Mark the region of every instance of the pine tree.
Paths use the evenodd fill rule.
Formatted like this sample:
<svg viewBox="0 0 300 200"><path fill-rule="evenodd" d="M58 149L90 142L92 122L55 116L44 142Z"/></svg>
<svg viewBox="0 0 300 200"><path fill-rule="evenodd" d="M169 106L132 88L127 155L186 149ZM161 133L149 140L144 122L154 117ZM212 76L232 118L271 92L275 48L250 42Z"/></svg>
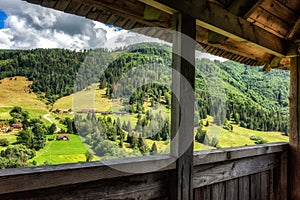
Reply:
<svg viewBox="0 0 300 200"><path fill-rule="evenodd" d="M150 152L151 155L156 155L158 151L158 149L156 144L155 141L152 145Z"/></svg>

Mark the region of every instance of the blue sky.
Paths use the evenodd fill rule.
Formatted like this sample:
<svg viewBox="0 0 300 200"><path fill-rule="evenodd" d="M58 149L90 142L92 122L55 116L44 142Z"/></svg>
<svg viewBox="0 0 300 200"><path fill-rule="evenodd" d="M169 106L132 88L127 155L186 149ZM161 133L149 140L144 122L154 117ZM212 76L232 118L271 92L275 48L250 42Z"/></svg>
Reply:
<svg viewBox="0 0 300 200"><path fill-rule="evenodd" d="M5 25L5 21L7 18L7 16L5 12L1 10L0 11L0 29L3 29Z"/></svg>

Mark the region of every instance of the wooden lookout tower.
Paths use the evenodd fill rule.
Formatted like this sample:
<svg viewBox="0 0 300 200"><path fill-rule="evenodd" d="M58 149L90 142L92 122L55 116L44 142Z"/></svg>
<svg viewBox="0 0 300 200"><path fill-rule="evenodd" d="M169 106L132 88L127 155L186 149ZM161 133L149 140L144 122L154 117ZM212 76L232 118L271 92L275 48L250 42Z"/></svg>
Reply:
<svg viewBox="0 0 300 200"><path fill-rule="evenodd" d="M178 145L171 146L171 152L182 152L175 162L157 171L135 174L118 171L113 166L121 166L129 168L133 166L154 166L172 159L174 155L137 158L126 160L108 161L104 164L95 162L43 167L6 170L0 173L0 199L74 199L184 199L247 200L284 199L300 200L300 17L300 0L294 0L27 0L27 2L69 13L129 30L137 28L143 28L140 33L161 39L173 43L173 48L180 52L183 57L174 57L172 66L186 78L191 86L194 87L195 77L194 65L196 44L188 43L181 34L175 36L167 30L175 30L198 42L205 52L252 66L264 66L265 70L277 69L290 70L290 142L269 144L216 150L208 152L193 152L193 145L183 147L184 141L188 138L193 138L193 106L193 100L187 90L185 84L173 77L173 82L177 83L181 106L181 112L178 111L179 103L172 101L171 119L172 135L180 123L184 123L184 128L179 129ZM146 29L149 27L158 27L164 29Z"/></svg>

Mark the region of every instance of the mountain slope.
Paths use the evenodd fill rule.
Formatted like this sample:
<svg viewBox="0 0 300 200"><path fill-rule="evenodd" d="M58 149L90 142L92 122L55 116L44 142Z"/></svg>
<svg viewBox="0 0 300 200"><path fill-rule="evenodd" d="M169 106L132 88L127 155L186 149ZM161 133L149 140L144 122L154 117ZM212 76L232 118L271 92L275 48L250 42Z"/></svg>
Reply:
<svg viewBox="0 0 300 200"><path fill-rule="evenodd" d="M75 52L61 49L41 49L24 51L20 50L12 51L0 51L0 78L22 75L33 81L30 89L41 97L46 99L47 103L54 104L58 98L71 94L74 90L79 91L100 79L100 89L107 89L105 94L111 98L124 97L124 105L130 112L137 113L143 110L144 103L151 103L159 102L165 104L169 109L171 93L170 87L171 79L171 48L166 45L142 43L128 46L117 52L108 52L103 49L92 51ZM277 131L288 132L288 103L289 73L285 71L262 72L261 68L250 67L229 61L224 63L203 59L196 61L196 98L199 109L195 115L197 119L206 118L207 114L215 117L215 123L222 124L227 120L234 121L244 127L256 130ZM223 85L226 95L216 92L212 94L212 90L219 89L217 84ZM219 105L223 105L227 110L222 110ZM223 79L219 84L218 78ZM119 86L117 91L114 86Z"/></svg>

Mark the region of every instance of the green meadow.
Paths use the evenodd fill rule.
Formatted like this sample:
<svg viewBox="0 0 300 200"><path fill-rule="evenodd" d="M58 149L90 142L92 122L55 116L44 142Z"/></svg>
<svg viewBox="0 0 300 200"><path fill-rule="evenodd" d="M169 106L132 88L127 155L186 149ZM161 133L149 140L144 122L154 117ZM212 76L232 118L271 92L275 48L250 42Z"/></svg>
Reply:
<svg viewBox="0 0 300 200"><path fill-rule="evenodd" d="M70 140L66 141L60 140L47 141L45 148L37 152L35 157L31 160L35 160L37 163L37 165L43 165L44 163L53 164L73 163L76 162L84 162L86 159L85 154L87 150L87 148L82 141L80 137L81 136L70 134ZM47 136L48 139L54 137L55 135L51 136Z"/></svg>

